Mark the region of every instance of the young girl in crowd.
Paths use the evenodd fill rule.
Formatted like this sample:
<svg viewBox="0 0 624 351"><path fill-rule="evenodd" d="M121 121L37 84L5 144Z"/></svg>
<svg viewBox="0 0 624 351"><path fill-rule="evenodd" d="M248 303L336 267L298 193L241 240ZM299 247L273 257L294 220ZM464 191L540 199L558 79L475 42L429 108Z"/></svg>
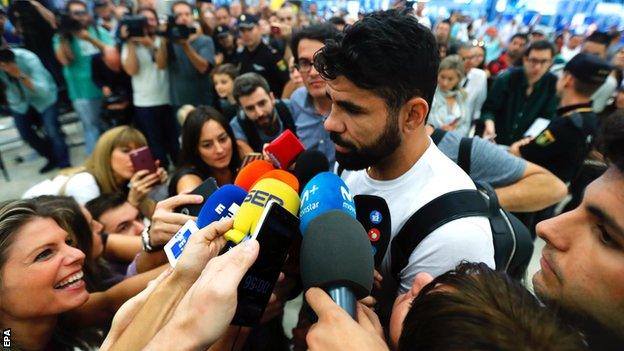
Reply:
<svg viewBox="0 0 624 351"><path fill-rule="evenodd" d="M212 73L212 77L216 92L219 97L219 108L224 117L228 118L228 119L236 115L238 109L236 100L234 99L233 92L233 86L235 78L238 76L238 70L236 66L227 63L216 67L215 68Z"/></svg>
<svg viewBox="0 0 624 351"><path fill-rule="evenodd" d="M239 151L234 134L227 120L214 108L207 106L199 106L189 114L182 128L182 148L180 157L182 166L173 174L169 187L170 196L193 190L209 177L214 177L219 185L232 183L240 166L242 157Z"/></svg>
<svg viewBox="0 0 624 351"><path fill-rule="evenodd" d="M145 170L135 172L129 153L136 149L147 145L145 137L137 130L128 126L121 126L110 129L100 137L93 152L78 173L71 174L59 194L74 197L80 205L101 195L121 190L127 192L127 198L129 203L139 209L146 217L151 217L155 203L146 196L154 187L166 181L167 176L164 169L159 167L156 173L149 173Z"/></svg>
<svg viewBox="0 0 624 351"><path fill-rule="evenodd" d="M429 117L428 122L436 128L441 128L448 131L455 131L463 136L467 136L471 125L471 110L465 91L461 88L460 83L464 77L464 67L462 59L456 55L450 55L441 61L438 73L438 83L434 97Z"/></svg>
<svg viewBox="0 0 624 351"><path fill-rule="evenodd" d="M0 327L11 328L12 346L18 349L39 350L73 350L77 348L86 349L89 345L94 346L99 341L86 340L78 335L86 329L106 326L123 303L146 287L148 282L156 277L164 268L158 269L126 280L103 292L89 293L85 286L83 268L85 261L85 254L75 247L72 236L62 228L63 219L55 214L44 214L38 207L35 200L16 200L0 203L0 270L2 274L0 285Z"/></svg>

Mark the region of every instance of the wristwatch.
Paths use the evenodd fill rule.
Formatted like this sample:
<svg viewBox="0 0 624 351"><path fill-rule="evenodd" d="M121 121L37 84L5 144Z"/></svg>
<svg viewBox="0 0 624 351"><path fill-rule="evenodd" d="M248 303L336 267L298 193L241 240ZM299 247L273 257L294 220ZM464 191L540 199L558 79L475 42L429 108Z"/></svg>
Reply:
<svg viewBox="0 0 624 351"><path fill-rule="evenodd" d="M163 247L153 247L150 243L150 237L149 232L150 226L146 226L148 227L145 227L141 234L143 250L148 253L151 253L157 251Z"/></svg>

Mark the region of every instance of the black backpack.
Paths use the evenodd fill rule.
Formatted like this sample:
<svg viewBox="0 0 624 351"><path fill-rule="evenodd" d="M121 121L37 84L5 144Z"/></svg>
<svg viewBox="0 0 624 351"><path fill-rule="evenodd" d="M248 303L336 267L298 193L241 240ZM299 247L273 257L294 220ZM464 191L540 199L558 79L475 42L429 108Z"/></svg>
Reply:
<svg viewBox="0 0 624 351"><path fill-rule="evenodd" d="M245 116L242 110L239 113L238 120L250 146L255 152L262 152L263 143L260 138L257 128L254 123ZM275 107L278 117L281 121L285 130L288 129L292 131L296 136L296 128L291 114L285 103L279 100L276 100Z"/></svg>
<svg viewBox="0 0 624 351"><path fill-rule="evenodd" d="M533 253L533 241L528 228L513 215L500 207L497 196L491 185L483 182L476 182L477 190L459 190L444 194L423 206L411 216L391 242L391 268L393 276L398 280L401 271L407 264L411 253L425 237L438 228L447 223L457 219L476 216L480 216L488 218L492 232L494 248L496 269L507 273L516 280L523 278ZM470 162L472 143L473 138L463 138L460 143L458 158L458 164L468 175L470 171ZM431 137L437 145L446 132L437 129Z"/></svg>

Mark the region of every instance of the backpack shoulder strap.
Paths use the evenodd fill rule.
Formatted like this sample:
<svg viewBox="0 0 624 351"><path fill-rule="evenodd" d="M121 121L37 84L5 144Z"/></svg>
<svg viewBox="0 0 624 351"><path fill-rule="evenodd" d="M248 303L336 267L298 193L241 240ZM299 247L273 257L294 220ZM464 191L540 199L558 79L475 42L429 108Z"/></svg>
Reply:
<svg viewBox="0 0 624 351"><path fill-rule="evenodd" d="M278 100L275 105L278 115L284 126L284 129L288 129L291 130L296 136L296 128L292 115L290 111L284 102L280 100Z"/></svg>
<svg viewBox="0 0 624 351"><path fill-rule="evenodd" d="M466 174L470 175L471 157L471 153L473 138L463 137L460 142L458 154L458 160L457 164L463 169Z"/></svg>
<svg viewBox="0 0 624 351"><path fill-rule="evenodd" d="M478 190L459 190L444 194L426 204L418 210L408 219L399 232L392 240L391 245L391 273L398 282L400 279L400 273L407 265L412 252L429 234L445 224L457 219L475 216L489 217L488 206L486 200Z"/></svg>
<svg viewBox="0 0 624 351"><path fill-rule="evenodd" d="M447 132L439 128L435 128L431 136L432 140L433 140L434 144L438 145L439 143L443 138L446 133Z"/></svg>
<svg viewBox="0 0 624 351"><path fill-rule="evenodd" d="M241 127L244 133L247 138L248 143L255 152L260 152L262 148L262 143L258 132L253 122L241 111L238 116L236 116ZM242 116L243 118L239 118Z"/></svg>

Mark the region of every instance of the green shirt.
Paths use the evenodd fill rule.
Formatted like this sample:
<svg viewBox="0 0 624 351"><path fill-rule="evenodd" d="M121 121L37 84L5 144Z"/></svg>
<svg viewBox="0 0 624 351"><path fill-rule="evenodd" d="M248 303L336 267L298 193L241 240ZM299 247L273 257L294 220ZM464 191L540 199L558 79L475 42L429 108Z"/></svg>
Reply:
<svg viewBox="0 0 624 351"><path fill-rule="evenodd" d="M508 145L522 138L524 133L538 117L549 119L555 116L558 103L556 92L557 77L548 72L534 85L532 93L527 97L526 92L528 84L523 67L511 68L497 76L493 83L482 109L481 120L494 120L497 134L496 141L500 144Z"/></svg>
<svg viewBox="0 0 624 351"><path fill-rule="evenodd" d="M26 87L20 80L10 77L5 71L0 71L0 80L6 86L5 91L8 104L10 109L15 112L21 114L26 114L30 105L41 113L54 104L57 99L57 86L51 75L46 69L38 57L33 53L25 49L16 48L11 49L15 55L15 61L21 72L29 78L33 85L33 91Z"/></svg>
<svg viewBox="0 0 624 351"><path fill-rule="evenodd" d="M101 90L94 84L91 73L91 58L100 51L92 44L84 40L73 37L69 44L75 59L68 65L63 66L63 73L68 89L69 97L72 101L78 99L93 99L102 97ZM106 45L114 46L114 40L104 28L99 27L97 31L92 25L88 30L90 36L100 41ZM54 49L58 50L60 43L60 38L58 34L54 34L53 41Z"/></svg>

